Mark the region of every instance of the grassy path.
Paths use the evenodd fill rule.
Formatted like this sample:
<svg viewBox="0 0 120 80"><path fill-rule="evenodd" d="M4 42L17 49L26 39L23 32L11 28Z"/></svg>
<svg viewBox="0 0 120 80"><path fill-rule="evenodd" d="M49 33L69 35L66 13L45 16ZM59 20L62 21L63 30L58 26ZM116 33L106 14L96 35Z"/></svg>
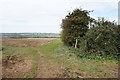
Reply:
<svg viewBox="0 0 120 80"><path fill-rule="evenodd" d="M2 53L3 55L2 54L3 59L3 63L6 65L3 65L3 77L8 78L32 78L36 77L37 74L36 74L39 63L40 65L39 61L41 60L40 58L41 54L40 56L40 49L39 51L38 46L42 45L47 44L50 42L52 42L56 40L56 39L51 38L53 39L44 38L46 39L40 38L42 39L7 39L3 40L3 46L4 44Z"/></svg>
<svg viewBox="0 0 120 80"><path fill-rule="evenodd" d="M42 52L43 56L43 60L40 61L44 61L41 63L45 63L45 65L43 64L41 65L45 66L45 70L43 68L43 71L49 72L47 73L49 74L45 73L46 75L51 74L50 72L52 71L56 73L57 75L57 77L72 78L77 78L75 77L84 78L94 78L92 77L97 78L114 78L118 77L118 64L116 64L116 61L112 60L98 60L82 58L77 57L74 53L71 52L72 49L68 48L69 47L64 46L60 40L58 40L58 41L44 45L39 47L39 50ZM44 76L42 77L56 77L54 76L46 76L43 74ZM60 73L55 72L55 71L59 71ZM51 64L52 66L54 68L51 68ZM57 68L57 69L55 68L56 66ZM41 66L40 68L42 69Z"/></svg>

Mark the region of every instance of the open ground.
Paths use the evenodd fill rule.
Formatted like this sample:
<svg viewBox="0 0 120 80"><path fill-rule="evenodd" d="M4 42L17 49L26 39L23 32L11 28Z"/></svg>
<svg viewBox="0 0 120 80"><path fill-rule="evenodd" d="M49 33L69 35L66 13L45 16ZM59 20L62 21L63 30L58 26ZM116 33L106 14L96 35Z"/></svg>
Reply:
<svg viewBox="0 0 120 80"><path fill-rule="evenodd" d="M1 39L2 41L2 75L3 73L2 77L5 78L117 78L118 76L118 64L113 60L106 60L102 61L96 60L92 60L84 58L77 57L76 55L71 52L70 53L70 48L69 48L62 43L60 39L56 38L32 38L30 39Z"/></svg>

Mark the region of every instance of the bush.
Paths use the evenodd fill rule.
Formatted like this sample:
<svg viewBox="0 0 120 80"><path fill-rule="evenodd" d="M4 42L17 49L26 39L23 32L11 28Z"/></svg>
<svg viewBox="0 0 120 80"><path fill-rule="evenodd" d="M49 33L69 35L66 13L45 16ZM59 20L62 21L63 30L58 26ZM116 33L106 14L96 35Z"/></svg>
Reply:
<svg viewBox="0 0 120 80"><path fill-rule="evenodd" d="M118 29L119 27L111 22L111 24L107 24L103 26L102 25L102 24L97 27L94 27L88 30L88 32L87 32L85 37L86 43L87 48L86 48L88 53L95 55L103 56L114 55L112 56L117 56L117 55L119 52L120 41L118 37L119 37L120 33L118 33Z"/></svg>
<svg viewBox="0 0 120 80"><path fill-rule="evenodd" d="M62 26L61 24L62 29L61 36L63 43L69 46L75 46L76 49L76 43L77 45L77 49L78 47L80 51L84 53L85 52L89 53L86 55L90 55L91 54L97 57L98 56L106 56L104 57L110 56L116 58L119 52L120 54L120 26L118 26L113 20L113 22L106 20L103 18L98 18L98 20L96 20L90 17L89 14L90 11L80 9L76 9L72 11L74 12L70 12L62 21ZM90 25L90 29L88 29L89 26L87 25Z"/></svg>

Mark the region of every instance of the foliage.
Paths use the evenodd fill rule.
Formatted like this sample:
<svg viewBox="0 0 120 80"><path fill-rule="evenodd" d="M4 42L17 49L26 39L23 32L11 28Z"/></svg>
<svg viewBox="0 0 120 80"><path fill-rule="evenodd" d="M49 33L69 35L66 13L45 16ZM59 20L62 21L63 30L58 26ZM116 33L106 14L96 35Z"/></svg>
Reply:
<svg viewBox="0 0 120 80"><path fill-rule="evenodd" d="M69 46L74 46L77 38L78 42L77 46L80 51L84 53L84 52L89 54L97 57L98 56L103 56L105 57L110 56L116 58L118 58L117 55L120 54L120 26L119 26L114 22L116 21L110 22L112 21L107 20L104 18L99 17L97 21L89 16L88 16L90 11L79 9L75 9L75 10L67 15L62 21L62 34L61 36L64 43L65 44ZM89 30L88 28L89 26ZM79 54L81 54L80 52Z"/></svg>
<svg viewBox="0 0 120 80"><path fill-rule="evenodd" d="M62 30L62 36L61 36L64 43L65 44L70 46L74 46L75 44L76 39L80 40L84 35L85 37L85 33L86 33L88 29L88 25L91 20L92 20L89 15L89 13L90 11L80 9L76 9L74 10L72 11L74 12L70 12L65 18L65 19L62 20L62 26L61 24Z"/></svg>
<svg viewBox="0 0 120 80"><path fill-rule="evenodd" d="M103 18L99 18L97 22L96 21L97 25L96 25L90 29L89 30L86 35L85 37L86 43L87 48L86 48L88 52L88 53L97 55L102 56L112 55L110 56L114 55L116 57L117 57L118 49L119 51L118 47L120 44L120 43L118 39L119 35L120 35L117 30L118 30L119 27L113 22L108 21Z"/></svg>

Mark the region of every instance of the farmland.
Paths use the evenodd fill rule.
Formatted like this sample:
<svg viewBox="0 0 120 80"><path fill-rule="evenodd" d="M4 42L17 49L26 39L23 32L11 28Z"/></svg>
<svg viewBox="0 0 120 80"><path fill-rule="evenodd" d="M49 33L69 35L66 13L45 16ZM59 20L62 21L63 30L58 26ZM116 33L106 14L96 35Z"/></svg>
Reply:
<svg viewBox="0 0 120 80"><path fill-rule="evenodd" d="M0 47L0 79L3 78L3 80L10 79L31 79L37 78L46 79L53 78L57 80L58 78L67 79L74 79L82 78L82 80L97 78L102 79L116 79L120 78L120 22L119 18L120 10L120 2L116 1L107 0L103 1L87 0L89 1L81 0L50 0L48 3L48 0L23 0L25 1L19 0L1 0L1 7L0 14L2 14L0 17Z"/></svg>
<svg viewBox="0 0 120 80"><path fill-rule="evenodd" d="M3 78L117 78L118 76L118 65L116 60L104 60L90 59L82 57L79 57L75 54L73 53L76 53L74 49L70 47L65 46L59 38L33 38L29 39L1 39L2 41L2 60ZM81 52L77 52L77 53L82 54Z"/></svg>

